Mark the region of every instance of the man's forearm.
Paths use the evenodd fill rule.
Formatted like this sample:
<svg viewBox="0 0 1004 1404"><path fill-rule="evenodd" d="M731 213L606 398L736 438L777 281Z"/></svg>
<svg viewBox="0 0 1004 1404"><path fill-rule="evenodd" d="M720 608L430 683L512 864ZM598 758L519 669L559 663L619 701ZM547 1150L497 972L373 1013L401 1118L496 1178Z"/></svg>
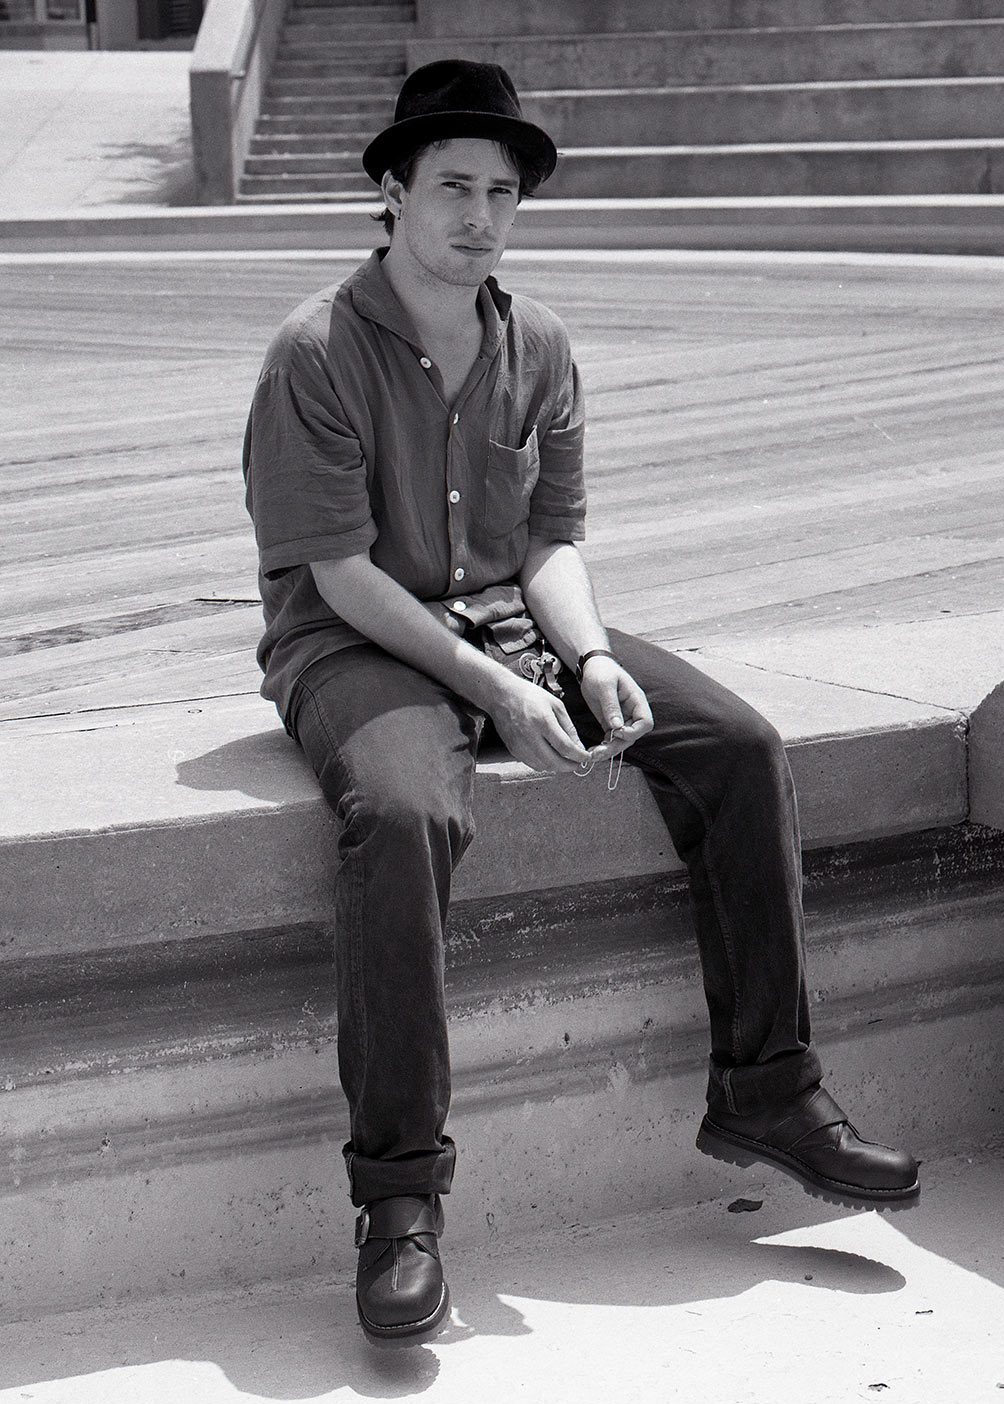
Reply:
<svg viewBox="0 0 1004 1404"><path fill-rule="evenodd" d="M371 561L367 555L357 555L342 560L316 563L310 565L315 584L324 601L347 623L388 652L437 679L490 714L511 680L509 672L435 619L428 608Z"/></svg>
<svg viewBox="0 0 1004 1404"><path fill-rule="evenodd" d="M600 619L587 569L579 552L573 543L532 538L520 576L520 584L531 615L552 646L567 665L573 668L581 655L593 649L610 647L608 637Z"/></svg>

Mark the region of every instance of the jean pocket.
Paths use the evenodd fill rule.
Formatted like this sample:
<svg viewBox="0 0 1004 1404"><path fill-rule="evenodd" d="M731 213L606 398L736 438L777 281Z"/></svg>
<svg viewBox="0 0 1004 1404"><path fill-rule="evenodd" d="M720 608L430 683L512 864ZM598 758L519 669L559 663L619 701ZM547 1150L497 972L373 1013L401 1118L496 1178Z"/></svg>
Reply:
<svg viewBox="0 0 1004 1404"><path fill-rule="evenodd" d="M530 499L539 476L540 465L536 426L535 425L523 447L512 447L500 444L493 440L488 440L487 472L483 513L483 525L489 535L499 537L509 535L525 522L529 515Z"/></svg>

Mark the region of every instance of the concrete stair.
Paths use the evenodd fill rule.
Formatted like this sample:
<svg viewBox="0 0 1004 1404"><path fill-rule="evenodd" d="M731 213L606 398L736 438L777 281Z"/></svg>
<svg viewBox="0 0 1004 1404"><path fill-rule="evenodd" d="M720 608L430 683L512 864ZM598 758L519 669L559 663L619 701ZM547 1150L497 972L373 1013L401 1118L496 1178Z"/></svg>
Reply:
<svg viewBox="0 0 1004 1404"><path fill-rule="evenodd" d="M1004 4L999 0L887 0L874 6L846 0L836 5L813 0L706 0L698 5L622 0L590 14L590 33L581 32L581 10L565 2L544 8L517 2L501 18L465 4L429 7L419 34L400 6L297 5L289 16L268 99L245 169L240 199L267 202L363 198L372 194L358 164L361 148L381 123L391 120L393 97L407 68L456 53L500 63L513 73L528 117L550 130L564 156L546 191L549 198L991 194L1004 190ZM359 121L324 124L326 116L347 116L353 97L379 83L382 102L359 110Z"/></svg>
<svg viewBox="0 0 1004 1404"><path fill-rule="evenodd" d="M319 0L296 0L289 10L264 105L242 176L238 201L260 203L322 198L373 199L373 187L359 165L362 149L375 133L392 120L395 98L407 70L407 42L414 32L415 4L375 3L363 6Z"/></svg>
<svg viewBox="0 0 1004 1404"><path fill-rule="evenodd" d="M260 697L236 696L9 723L0 744L10 800L0 832L0 856L7 878L0 927L4 1037L0 1081L0 1283L8 1319L156 1294L351 1270L351 1218L340 1157L346 1115L337 1083L330 896L337 829L304 760ZM733 1171L694 1152L707 1050L706 1017L682 871L640 774L627 765L614 794L602 777L548 779L490 751L480 758L474 794L479 840L456 873L446 970L455 1079L451 1129L464 1149L450 1212L450 1241L476 1247L518 1233L714 1199L736 1184ZM1004 849L997 781L1004 690L966 710L818 684L703 658L701 664L780 720L783 713L803 824L813 1019L830 1086L862 1123L926 1156L987 1145L1004 1092L1000 1040L1004 979L1000 950ZM963 667L966 695L983 690Z"/></svg>

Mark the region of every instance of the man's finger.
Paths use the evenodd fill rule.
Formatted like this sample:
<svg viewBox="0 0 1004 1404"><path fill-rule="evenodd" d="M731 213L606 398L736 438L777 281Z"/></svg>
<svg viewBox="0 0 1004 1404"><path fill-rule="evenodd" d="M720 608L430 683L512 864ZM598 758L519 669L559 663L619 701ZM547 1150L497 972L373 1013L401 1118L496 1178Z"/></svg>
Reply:
<svg viewBox="0 0 1004 1404"><path fill-rule="evenodd" d="M545 728L544 738L549 746L574 766L584 763L588 758L588 754L564 706L555 700L551 715Z"/></svg>
<svg viewBox="0 0 1004 1404"><path fill-rule="evenodd" d="M623 696L625 714L630 724L634 725L642 722L647 723L646 729L651 729L653 719L650 707L644 692L632 679L628 679L629 686L624 689Z"/></svg>

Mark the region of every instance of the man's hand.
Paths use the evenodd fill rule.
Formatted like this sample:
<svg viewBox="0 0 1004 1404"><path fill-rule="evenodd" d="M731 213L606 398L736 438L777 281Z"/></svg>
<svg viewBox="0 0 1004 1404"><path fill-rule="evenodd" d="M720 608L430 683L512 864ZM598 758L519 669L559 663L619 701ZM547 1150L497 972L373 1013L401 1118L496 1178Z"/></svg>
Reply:
<svg viewBox="0 0 1004 1404"><path fill-rule="evenodd" d="M604 656L596 656L586 663L581 684L582 696L604 731L606 739L589 751L590 759L600 761L624 751L653 728L652 714L644 693L628 672L613 660Z"/></svg>
<svg viewBox="0 0 1004 1404"><path fill-rule="evenodd" d="M562 702L547 690L510 674L496 704L489 709L500 739L515 758L536 770L547 772L571 772L590 761L590 752L584 747Z"/></svg>

